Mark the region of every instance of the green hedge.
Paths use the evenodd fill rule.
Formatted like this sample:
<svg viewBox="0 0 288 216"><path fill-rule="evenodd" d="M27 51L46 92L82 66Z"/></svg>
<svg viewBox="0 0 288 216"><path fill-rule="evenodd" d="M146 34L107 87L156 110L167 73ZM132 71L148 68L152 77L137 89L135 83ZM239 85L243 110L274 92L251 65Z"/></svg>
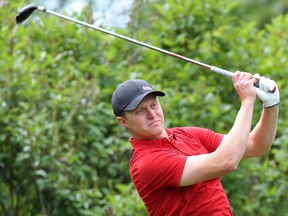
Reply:
<svg viewBox="0 0 288 216"><path fill-rule="evenodd" d="M28 21L18 26L15 22L15 15L26 4L22 3L11 3L1 8L0 73L1 94L0 101L0 205L0 214L7 215L129 215L147 215L145 208L131 182L129 175L129 160L131 152L128 133L117 125L110 106L111 95L118 84L128 78L142 78L166 92L167 96L161 99L168 127L192 125L207 127L223 133L228 132L234 121L239 105L239 99L235 93L230 79L190 64L159 53L36 11ZM187 0L160 0L134 5L131 15L132 20L126 29L112 29L119 33L206 63L232 71L240 70L256 72L277 80L281 95L279 126L276 140L269 154L257 159L244 160L237 171L223 178L223 184L227 191L235 215L287 215L288 209L286 192L288 181L287 143L288 134L285 108L287 104L286 71L288 51L288 15L278 15L260 28L256 22L245 22L237 15L239 4L226 0L191 1ZM89 4L80 15L72 15L82 21L91 22ZM255 122L260 116L262 107L260 102L255 105Z"/></svg>

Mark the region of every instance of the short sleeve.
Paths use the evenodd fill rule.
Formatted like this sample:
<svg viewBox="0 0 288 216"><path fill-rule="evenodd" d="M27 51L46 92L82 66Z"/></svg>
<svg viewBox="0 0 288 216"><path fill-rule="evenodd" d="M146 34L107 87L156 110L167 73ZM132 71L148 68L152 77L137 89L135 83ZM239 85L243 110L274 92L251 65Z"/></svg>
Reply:
<svg viewBox="0 0 288 216"><path fill-rule="evenodd" d="M138 185L141 189L146 190L155 190L160 188L169 187L178 187L186 161L187 157L178 153L174 152L170 150L169 151L165 150L160 150L152 152L148 155L146 155L139 160L137 164L132 167L131 172L134 183Z"/></svg>
<svg viewBox="0 0 288 216"><path fill-rule="evenodd" d="M189 127L185 128L187 129L190 135L193 139L197 139L208 152L210 152L210 153L215 151L221 143L222 140L224 136L224 134L217 133L209 129L197 127Z"/></svg>

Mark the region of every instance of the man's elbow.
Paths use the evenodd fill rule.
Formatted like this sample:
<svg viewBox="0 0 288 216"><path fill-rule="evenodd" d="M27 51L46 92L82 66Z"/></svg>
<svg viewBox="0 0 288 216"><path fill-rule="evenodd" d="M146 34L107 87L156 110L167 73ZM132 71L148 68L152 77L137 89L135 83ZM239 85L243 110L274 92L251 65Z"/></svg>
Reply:
<svg viewBox="0 0 288 216"><path fill-rule="evenodd" d="M256 148L248 149L247 150L249 151L246 151L244 156L245 158L260 157L268 153L269 153L272 143L271 145L267 145L261 148L260 148L257 146L254 147Z"/></svg>
<svg viewBox="0 0 288 216"><path fill-rule="evenodd" d="M268 153L269 153L269 152L271 148L272 147L268 147L268 148L261 150L263 151L259 151L253 155L255 156L253 157L260 157Z"/></svg>
<svg viewBox="0 0 288 216"><path fill-rule="evenodd" d="M240 159L237 159L231 158L227 160L226 161L223 166L224 169L226 174L233 172L236 170L237 170L238 166L240 162Z"/></svg>

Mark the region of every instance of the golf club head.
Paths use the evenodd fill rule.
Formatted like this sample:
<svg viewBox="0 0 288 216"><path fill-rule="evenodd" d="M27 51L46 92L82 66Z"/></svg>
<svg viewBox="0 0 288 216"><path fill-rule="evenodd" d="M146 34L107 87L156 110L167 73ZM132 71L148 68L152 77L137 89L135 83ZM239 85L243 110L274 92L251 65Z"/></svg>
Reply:
<svg viewBox="0 0 288 216"><path fill-rule="evenodd" d="M38 7L33 5L29 5L25 7L16 15L16 20L17 24L19 24L23 22L30 17L30 16Z"/></svg>

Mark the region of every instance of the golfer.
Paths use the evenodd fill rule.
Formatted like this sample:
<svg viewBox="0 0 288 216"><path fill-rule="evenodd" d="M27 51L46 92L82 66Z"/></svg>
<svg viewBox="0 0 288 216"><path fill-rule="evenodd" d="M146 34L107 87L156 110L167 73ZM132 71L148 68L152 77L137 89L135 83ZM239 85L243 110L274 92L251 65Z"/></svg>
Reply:
<svg viewBox="0 0 288 216"><path fill-rule="evenodd" d="M131 135L130 140L133 152L130 162L130 173L133 183L151 216L195 216L199 215L206 216L219 216L232 215L232 213L228 199L220 182L220 177L234 171L243 157L258 157L269 151L275 137L278 118L278 105L280 101L279 93L276 83L271 79L254 75L246 72L235 72L232 78L234 87L241 101L239 110L231 130L226 134L221 134L208 129L193 126L189 127L165 128L163 111L158 99L166 94L161 91L155 91L145 80L128 80L119 85L112 96L112 107L118 123L127 129ZM263 104L262 114L256 126L251 131L254 104L257 97ZM254 87L255 82L259 82L259 88Z"/></svg>

